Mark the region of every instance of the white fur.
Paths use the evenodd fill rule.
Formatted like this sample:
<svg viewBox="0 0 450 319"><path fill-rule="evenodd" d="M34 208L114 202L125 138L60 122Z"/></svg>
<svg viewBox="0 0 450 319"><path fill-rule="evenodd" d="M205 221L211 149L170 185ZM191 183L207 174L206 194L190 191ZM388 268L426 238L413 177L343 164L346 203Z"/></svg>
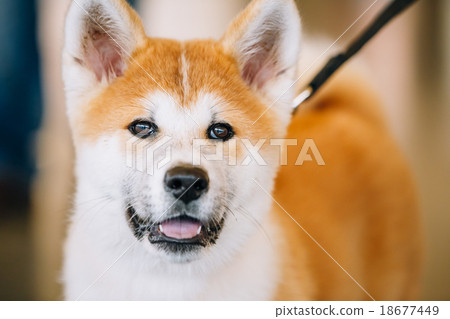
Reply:
<svg viewBox="0 0 450 319"><path fill-rule="evenodd" d="M189 84L188 74L189 66L186 60L185 54L185 50L183 47L183 53L182 51L180 62L181 66L182 80L184 95L185 96L189 96L190 87Z"/></svg>

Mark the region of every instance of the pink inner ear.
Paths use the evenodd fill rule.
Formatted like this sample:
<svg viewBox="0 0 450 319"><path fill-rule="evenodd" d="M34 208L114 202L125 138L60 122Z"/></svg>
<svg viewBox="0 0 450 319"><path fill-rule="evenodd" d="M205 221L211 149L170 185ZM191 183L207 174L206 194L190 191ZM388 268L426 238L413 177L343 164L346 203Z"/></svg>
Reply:
<svg viewBox="0 0 450 319"><path fill-rule="evenodd" d="M258 55L251 58L244 66L242 72L242 76L249 86L254 86L258 89L262 88L265 84L268 81L275 76L275 71L276 67L274 61L268 57L262 55Z"/></svg>
<svg viewBox="0 0 450 319"><path fill-rule="evenodd" d="M277 65L278 59L277 44L279 36L279 31L276 29L273 30L268 28L261 36L258 42L245 49L246 52L242 53L247 57L242 69L242 76L249 86L254 86L258 89L262 88L268 81L276 76L277 72Z"/></svg>
<svg viewBox="0 0 450 319"><path fill-rule="evenodd" d="M107 34L102 32L95 31L91 33L86 45L85 57L87 66L94 72L98 81L101 81L105 76L107 80L112 80L112 79L123 75L125 68L125 63L122 55L122 51L117 43Z"/></svg>

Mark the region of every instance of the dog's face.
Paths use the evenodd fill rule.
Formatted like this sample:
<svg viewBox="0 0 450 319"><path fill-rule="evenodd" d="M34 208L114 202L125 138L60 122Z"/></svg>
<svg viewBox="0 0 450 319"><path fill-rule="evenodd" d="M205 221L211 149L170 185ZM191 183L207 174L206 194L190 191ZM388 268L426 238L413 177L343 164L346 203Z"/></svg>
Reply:
<svg viewBox="0 0 450 319"><path fill-rule="evenodd" d="M188 262L202 257L208 252L226 255L237 251L265 217L270 207L270 198L264 192L272 192L281 146L269 143L271 138L283 138L290 114L290 105L299 45L299 21L295 5L287 0L263 0L253 2L236 20L220 41L193 41L182 43L169 40L147 38L138 17L123 0L85 0L72 4L67 20L64 70L68 107L77 153L77 173L80 188L111 198L120 204L120 217L127 230L151 253L174 262Z"/></svg>

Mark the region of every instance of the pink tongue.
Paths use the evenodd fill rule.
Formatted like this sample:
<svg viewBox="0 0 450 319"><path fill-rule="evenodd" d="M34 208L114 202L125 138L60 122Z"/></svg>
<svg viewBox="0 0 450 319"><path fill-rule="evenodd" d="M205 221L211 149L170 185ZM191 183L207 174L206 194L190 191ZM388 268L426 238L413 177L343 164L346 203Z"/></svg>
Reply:
<svg viewBox="0 0 450 319"><path fill-rule="evenodd" d="M199 222L183 219L176 218L176 219L169 220L161 223L163 229L163 233L168 237L179 239L188 239L192 238L196 236L201 223Z"/></svg>

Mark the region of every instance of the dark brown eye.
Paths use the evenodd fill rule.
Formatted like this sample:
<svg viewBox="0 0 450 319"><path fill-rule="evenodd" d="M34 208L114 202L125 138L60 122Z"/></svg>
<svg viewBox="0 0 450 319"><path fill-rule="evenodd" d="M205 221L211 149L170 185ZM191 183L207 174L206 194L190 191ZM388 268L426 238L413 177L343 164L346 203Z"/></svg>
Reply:
<svg viewBox="0 0 450 319"><path fill-rule="evenodd" d="M140 138L146 138L156 133L158 129L158 127L153 123L148 121L138 120L129 125L128 130L134 135Z"/></svg>
<svg viewBox="0 0 450 319"><path fill-rule="evenodd" d="M231 126L225 123L218 123L211 126L210 126L207 133L209 138L212 139L216 139L220 140L225 141L231 138L234 134L233 130L232 130Z"/></svg>

